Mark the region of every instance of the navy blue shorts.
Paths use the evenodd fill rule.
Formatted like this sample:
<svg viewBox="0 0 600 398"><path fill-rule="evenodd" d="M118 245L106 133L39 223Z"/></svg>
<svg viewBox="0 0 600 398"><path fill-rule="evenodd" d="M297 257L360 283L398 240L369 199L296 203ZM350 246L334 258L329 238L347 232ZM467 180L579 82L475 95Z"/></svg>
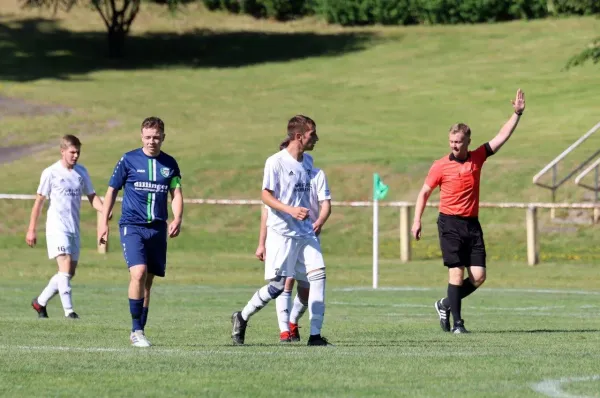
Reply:
<svg viewBox="0 0 600 398"><path fill-rule="evenodd" d="M124 258L127 264L128 268L136 265L145 264L147 267L147 272L156 276L165 277L167 246L167 227L165 223L158 223L146 226L134 225L124 225L120 226L120 237Z"/></svg>

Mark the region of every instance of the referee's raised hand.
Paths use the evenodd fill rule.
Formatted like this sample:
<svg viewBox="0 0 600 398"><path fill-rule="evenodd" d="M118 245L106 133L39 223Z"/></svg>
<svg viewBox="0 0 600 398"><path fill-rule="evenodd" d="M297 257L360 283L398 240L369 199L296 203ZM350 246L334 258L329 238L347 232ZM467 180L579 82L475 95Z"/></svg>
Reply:
<svg viewBox="0 0 600 398"><path fill-rule="evenodd" d="M518 115L522 114L525 108L525 96L523 91L519 88L516 94L516 96L515 100L511 100L515 113L520 114Z"/></svg>

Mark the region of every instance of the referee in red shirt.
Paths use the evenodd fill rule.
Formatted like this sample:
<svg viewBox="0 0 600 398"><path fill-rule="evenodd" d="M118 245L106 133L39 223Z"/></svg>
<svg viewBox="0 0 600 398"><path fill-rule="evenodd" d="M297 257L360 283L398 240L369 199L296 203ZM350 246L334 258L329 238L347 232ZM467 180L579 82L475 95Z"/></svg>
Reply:
<svg viewBox="0 0 600 398"><path fill-rule="evenodd" d="M439 216L437 222L443 261L449 272L449 280L446 298L436 301L434 305L439 317L442 330L458 334L468 332L461 317L461 300L475 291L486 280L486 253L482 230L478 218L480 177L484 162L501 148L511 136L516 127L525 108L525 94L519 89L512 104L515 112L491 141L480 146L472 152L467 149L471 141L471 129L465 124L460 123L452 126L449 132L449 142L451 153L434 162L428 174L423 187L417 197L414 222L412 228L412 234L416 241L420 239L422 230L421 219L427 200L436 187L440 186L440 197ZM451 313L455 324L450 328L449 313ZM469 276L463 280L465 267Z"/></svg>

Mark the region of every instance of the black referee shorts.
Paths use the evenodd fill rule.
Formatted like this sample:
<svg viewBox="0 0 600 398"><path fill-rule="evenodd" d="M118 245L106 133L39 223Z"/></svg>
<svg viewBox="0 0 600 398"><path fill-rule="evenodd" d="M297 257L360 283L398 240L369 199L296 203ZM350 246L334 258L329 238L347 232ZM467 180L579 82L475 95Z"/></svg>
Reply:
<svg viewBox="0 0 600 398"><path fill-rule="evenodd" d="M474 266L486 267L486 253L483 232L477 217L463 217L447 215L440 213L437 220L440 244L444 265L449 268L463 266L467 267Z"/></svg>

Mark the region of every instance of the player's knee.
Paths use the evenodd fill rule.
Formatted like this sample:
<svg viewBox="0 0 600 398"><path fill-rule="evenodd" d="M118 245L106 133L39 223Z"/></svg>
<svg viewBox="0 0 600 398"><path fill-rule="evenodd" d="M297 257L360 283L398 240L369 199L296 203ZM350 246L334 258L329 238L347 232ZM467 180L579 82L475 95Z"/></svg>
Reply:
<svg viewBox="0 0 600 398"><path fill-rule="evenodd" d="M132 282L136 282L140 283L145 284L146 278L146 274L145 269L141 268L133 267L130 270L130 279Z"/></svg>
<svg viewBox="0 0 600 398"><path fill-rule="evenodd" d="M480 274L482 275L474 275L471 282L476 287L480 287L486 280L486 275L484 274Z"/></svg>
<svg viewBox="0 0 600 398"><path fill-rule="evenodd" d="M284 290L285 286L285 282L286 278L281 276L278 276L278 277L271 280L268 285L268 292L269 296L273 299L277 298Z"/></svg>

